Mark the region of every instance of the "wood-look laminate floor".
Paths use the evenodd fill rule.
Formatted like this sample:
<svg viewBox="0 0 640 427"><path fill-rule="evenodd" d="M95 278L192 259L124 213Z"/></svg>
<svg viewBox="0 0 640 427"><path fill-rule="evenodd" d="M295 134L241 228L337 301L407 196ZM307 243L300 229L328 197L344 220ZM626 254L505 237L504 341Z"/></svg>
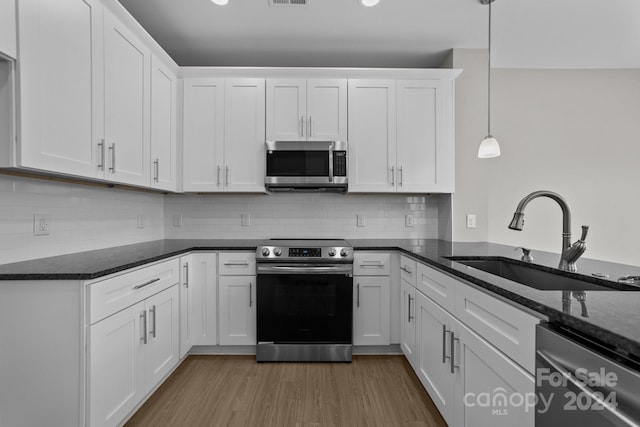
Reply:
<svg viewBox="0 0 640 427"><path fill-rule="evenodd" d="M354 356L352 363L255 363L255 356L190 356L127 423L126 427L143 426L249 426L253 427L322 426L379 426L383 427L410 426L447 427L444 421L403 356Z"/></svg>

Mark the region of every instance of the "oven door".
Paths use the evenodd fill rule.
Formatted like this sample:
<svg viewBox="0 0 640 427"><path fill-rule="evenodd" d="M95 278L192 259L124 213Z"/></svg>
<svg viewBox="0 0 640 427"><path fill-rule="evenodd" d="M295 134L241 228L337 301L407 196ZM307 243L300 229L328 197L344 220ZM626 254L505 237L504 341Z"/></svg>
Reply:
<svg viewBox="0 0 640 427"><path fill-rule="evenodd" d="M353 299L353 281L351 273L338 272L345 266L268 266L281 271L262 274L258 273L256 290L257 326L257 361L351 361ZM303 273L299 270L308 270L312 273Z"/></svg>

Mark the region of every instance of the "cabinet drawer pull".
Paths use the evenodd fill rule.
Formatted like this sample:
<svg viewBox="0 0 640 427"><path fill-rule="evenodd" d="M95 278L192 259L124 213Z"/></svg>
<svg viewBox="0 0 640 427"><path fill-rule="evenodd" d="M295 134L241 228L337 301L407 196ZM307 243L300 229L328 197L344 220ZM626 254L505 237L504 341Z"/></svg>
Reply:
<svg viewBox="0 0 640 427"><path fill-rule="evenodd" d="M391 186L395 186L395 168L393 165L390 169L390 173L391 177L390 184Z"/></svg>
<svg viewBox="0 0 640 427"><path fill-rule="evenodd" d="M412 319L414 319L414 316L411 315L411 303L413 298L412 298L410 294L408 296L408 323L411 323Z"/></svg>
<svg viewBox="0 0 640 427"><path fill-rule="evenodd" d="M357 283L356 292L356 305L359 309L360 305L360 285L361 284Z"/></svg>
<svg viewBox="0 0 640 427"><path fill-rule="evenodd" d="M143 333L140 339L145 344L147 344L147 313L145 309L140 315L141 320L142 318Z"/></svg>
<svg viewBox="0 0 640 427"><path fill-rule="evenodd" d="M250 262L246 261L230 261L223 264L226 266L248 266Z"/></svg>
<svg viewBox="0 0 640 427"><path fill-rule="evenodd" d="M384 265L382 261L376 260L378 261L361 261L363 262L359 265L362 267L383 267Z"/></svg>
<svg viewBox="0 0 640 427"><path fill-rule="evenodd" d="M409 267L405 266L401 266L400 269L410 275L412 275L413 274L411 269Z"/></svg>
<svg viewBox="0 0 640 427"><path fill-rule="evenodd" d="M134 288L132 289L136 290L140 289L154 283L160 280L160 278L154 278L156 279L152 279L142 284L134 286Z"/></svg>
<svg viewBox="0 0 640 427"><path fill-rule="evenodd" d="M252 297L252 282L250 282L249 285L249 307L252 307L252 302L253 304Z"/></svg>
<svg viewBox="0 0 640 427"><path fill-rule="evenodd" d="M149 334L152 335L153 338L156 338L156 307L154 304L149 310L149 311L152 316L153 330L149 331Z"/></svg>

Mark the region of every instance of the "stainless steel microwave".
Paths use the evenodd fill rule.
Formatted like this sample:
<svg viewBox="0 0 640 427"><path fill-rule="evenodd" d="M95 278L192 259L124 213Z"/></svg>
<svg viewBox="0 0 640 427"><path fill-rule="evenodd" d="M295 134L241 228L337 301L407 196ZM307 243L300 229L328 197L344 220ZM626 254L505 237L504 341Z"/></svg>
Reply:
<svg viewBox="0 0 640 427"><path fill-rule="evenodd" d="M265 187L268 191L291 192L295 191L302 192L319 191L338 192L346 192L348 187L348 145L346 141L266 141L266 162Z"/></svg>

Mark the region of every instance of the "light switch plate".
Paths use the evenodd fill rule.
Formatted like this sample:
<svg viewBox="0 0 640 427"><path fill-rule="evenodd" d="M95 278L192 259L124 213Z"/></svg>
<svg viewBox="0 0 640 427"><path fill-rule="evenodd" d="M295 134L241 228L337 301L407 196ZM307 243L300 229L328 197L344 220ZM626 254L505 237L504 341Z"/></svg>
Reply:
<svg viewBox="0 0 640 427"><path fill-rule="evenodd" d="M182 214L174 214L173 217L173 226L176 227L182 227L183 223L183 218Z"/></svg>
<svg viewBox="0 0 640 427"><path fill-rule="evenodd" d="M413 215L408 214L406 215L405 216L405 227L413 227L414 225L414 219Z"/></svg>
<svg viewBox="0 0 640 427"><path fill-rule="evenodd" d="M246 227L250 226L250 222L251 216L249 213L245 213L241 214L241 226Z"/></svg>
<svg viewBox="0 0 640 427"><path fill-rule="evenodd" d="M362 214L357 214L357 227L365 227L365 216Z"/></svg>
<svg viewBox="0 0 640 427"><path fill-rule="evenodd" d="M476 215L474 214L467 214L466 217L466 227L470 229L476 228Z"/></svg>
<svg viewBox="0 0 640 427"><path fill-rule="evenodd" d="M138 215L137 218L137 228L140 229L144 228L145 226L145 219L144 215Z"/></svg>

